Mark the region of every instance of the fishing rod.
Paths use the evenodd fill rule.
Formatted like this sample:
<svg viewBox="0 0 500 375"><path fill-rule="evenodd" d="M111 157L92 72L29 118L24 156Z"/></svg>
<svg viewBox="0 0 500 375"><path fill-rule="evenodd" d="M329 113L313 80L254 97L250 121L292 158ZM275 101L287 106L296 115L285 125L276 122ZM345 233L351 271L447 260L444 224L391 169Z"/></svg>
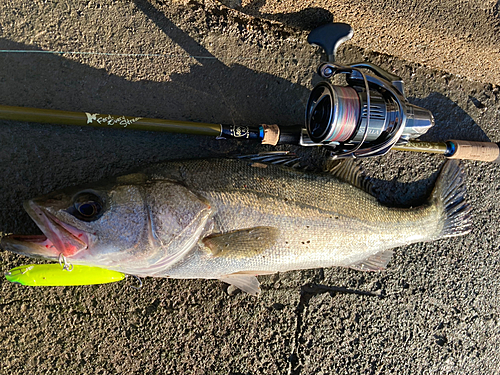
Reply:
<svg viewBox="0 0 500 375"><path fill-rule="evenodd" d="M306 106L305 125L288 126L268 125L244 126L193 122L82 112L76 112L0 105L0 119L17 121L151 131L179 133L255 141L265 145L292 144L306 147L320 146L329 150L332 158L358 158L385 155L390 149L398 150L441 154L449 158L486 161L500 163L500 148L498 143L454 140L443 142L423 142L416 140L434 126L434 118L429 110L409 103L405 95L404 84L401 78L384 70L376 65L366 62L342 65L335 62L335 54L340 44L352 38L353 31L350 25L342 23L330 23L312 30L307 39L310 44L321 47L328 57L318 68L319 75L324 79L313 88ZM336 85L331 82L336 75L344 75L347 86Z"/></svg>

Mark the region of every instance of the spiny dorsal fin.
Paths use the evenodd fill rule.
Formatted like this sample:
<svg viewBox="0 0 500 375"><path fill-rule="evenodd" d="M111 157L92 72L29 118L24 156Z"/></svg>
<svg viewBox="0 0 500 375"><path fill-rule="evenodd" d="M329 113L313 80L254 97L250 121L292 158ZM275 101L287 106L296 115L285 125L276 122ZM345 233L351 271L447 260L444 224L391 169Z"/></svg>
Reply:
<svg viewBox="0 0 500 375"><path fill-rule="evenodd" d="M249 160L255 162L256 166L268 164L274 164L283 165L291 167L295 167L295 165L299 163L300 157L293 153L288 151L272 151L268 152L264 152L256 154L246 155L241 155L236 158L240 159Z"/></svg>
<svg viewBox="0 0 500 375"><path fill-rule="evenodd" d="M340 160L336 159L330 159L325 162L325 164L322 171L329 173L338 178L358 188L363 190L368 193L373 195L373 190L372 185L369 179L365 176L363 174L356 162L352 159L344 159Z"/></svg>
<svg viewBox="0 0 500 375"><path fill-rule="evenodd" d="M245 258L255 256L260 254L274 245L279 235L279 229L275 227L265 227L263 226L238 230L222 234L216 234L205 237L202 241L204 245L208 248L214 257L241 258Z"/></svg>
<svg viewBox="0 0 500 375"><path fill-rule="evenodd" d="M363 260L348 266L350 268L361 271L379 271L384 270L391 259L393 254L393 250L385 250L387 251L382 251L375 254Z"/></svg>

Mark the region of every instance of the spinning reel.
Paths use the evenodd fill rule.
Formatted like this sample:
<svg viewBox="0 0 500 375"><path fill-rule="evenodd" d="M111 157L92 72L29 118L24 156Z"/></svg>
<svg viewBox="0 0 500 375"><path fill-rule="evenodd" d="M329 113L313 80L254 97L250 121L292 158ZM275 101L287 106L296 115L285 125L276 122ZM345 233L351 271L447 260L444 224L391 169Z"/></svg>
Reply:
<svg viewBox="0 0 500 375"><path fill-rule="evenodd" d="M348 24L334 23L325 25L313 30L308 37L308 43L319 46L326 52L327 61L319 66L318 73L325 80L316 85L310 95L307 105L305 127L301 135L300 144L304 146L324 146L330 149L334 158L357 157L365 157L386 154L394 145L400 145L419 137L435 124L430 111L409 103L404 95L404 85L401 78L390 73L371 63L358 63L347 65L335 64L335 54L339 45L353 36L353 30ZM348 86L333 85L329 80L339 74L345 74Z"/></svg>

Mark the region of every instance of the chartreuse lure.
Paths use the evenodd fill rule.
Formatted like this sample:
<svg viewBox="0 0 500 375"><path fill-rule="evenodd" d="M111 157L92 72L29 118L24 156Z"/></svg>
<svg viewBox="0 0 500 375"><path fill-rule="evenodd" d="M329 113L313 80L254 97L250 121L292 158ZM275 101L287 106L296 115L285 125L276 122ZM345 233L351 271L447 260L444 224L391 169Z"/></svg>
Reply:
<svg viewBox="0 0 500 375"><path fill-rule="evenodd" d="M71 271L62 268L60 264L54 263L52 264L37 264L25 265L16 267L5 273L6 279L11 282L29 286L64 286L87 285L102 284L120 281L124 279L126 275L120 272L95 267L80 265L72 265Z"/></svg>

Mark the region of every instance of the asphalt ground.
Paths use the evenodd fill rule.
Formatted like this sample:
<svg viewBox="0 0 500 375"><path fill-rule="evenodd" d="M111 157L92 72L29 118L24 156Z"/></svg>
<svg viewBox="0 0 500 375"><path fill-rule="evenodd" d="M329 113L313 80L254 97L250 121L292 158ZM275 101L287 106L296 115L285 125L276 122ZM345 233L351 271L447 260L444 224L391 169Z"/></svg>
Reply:
<svg viewBox="0 0 500 375"><path fill-rule="evenodd" d="M140 374L386 374L497 374L500 368L499 203L500 194L498 165L465 161L468 198L474 213L474 227L470 235L397 249L386 271L372 274L337 268L300 271L260 277L263 291L260 298L227 292L227 285L217 281L145 279L143 288L137 291L132 280L102 286L31 288L0 281L0 374L50 373L107 374L117 373ZM339 50L339 62L370 61L404 78L409 101L432 111L437 123L423 139L430 140L458 139L499 142L500 90L490 64L476 65L470 73L458 74L456 65L434 64L431 53L422 57L403 48L393 29L367 20L363 12L338 12L332 3L304 5L270 2L230 3L234 10L215 2L125 1L46 2L18 0L0 4L0 50L80 52L62 54L0 53L0 104L219 123L292 125L302 123L308 93L319 79L315 73L321 54L305 42L309 30L327 20L343 21L348 16L357 27L354 38ZM247 143L209 139L205 137L0 121L0 233L39 233L37 228L22 208L23 200L67 186L89 182L164 160L253 152L264 149ZM444 160L441 156L392 152L383 157L364 160L361 167L373 179L380 200L389 205L414 206L426 200ZM495 34L498 12L479 25L461 20L465 13L445 12L456 4L450 1L434 10L451 36L463 29L471 30L471 39ZM477 44L445 44L439 46L442 56L474 56ZM31 261L1 250L0 263L2 271ZM394 51L358 37L367 34L391 35ZM290 147L312 166L320 165L322 153ZM359 1L352 4L366 11L379 3ZM431 16L421 10L413 20L421 23ZM398 3L404 17L415 11ZM421 33L404 32L418 44ZM424 1L415 3L433 14ZM489 60L500 61L490 48ZM377 11L393 12L380 5ZM405 28L403 20L394 27Z"/></svg>

